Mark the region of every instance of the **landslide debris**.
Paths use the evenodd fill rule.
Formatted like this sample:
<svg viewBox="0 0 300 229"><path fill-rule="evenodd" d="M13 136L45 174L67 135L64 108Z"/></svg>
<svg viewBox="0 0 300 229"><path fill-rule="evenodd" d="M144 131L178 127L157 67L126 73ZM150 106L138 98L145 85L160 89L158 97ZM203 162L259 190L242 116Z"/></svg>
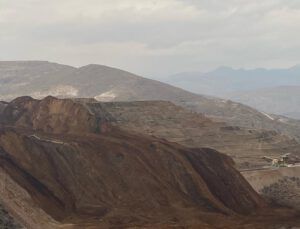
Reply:
<svg viewBox="0 0 300 229"><path fill-rule="evenodd" d="M240 228L246 226L253 228L268 228L267 225L276 226L298 223L296 213L287 211L281 214L269 208L266 203L252 188L234 167L234 161L229 157L209 148L189 148L155 137L125 130L111 124L113 117L109 117L104 113L98 116L81 103L70 100L64 100L48 97L43 100L35 100L28 97L21 97L8 104L1 114L0 143L0 167L23 191L15 197L15 202L19 198L31 198L34 204L19 209L14 213L26 223L31 221L32 215L27 213L39 209L39 213L50 217L43 217L43 227L35 225L35 228L121 228L150 226L156 228L175 226L213 228Z"/></svg>

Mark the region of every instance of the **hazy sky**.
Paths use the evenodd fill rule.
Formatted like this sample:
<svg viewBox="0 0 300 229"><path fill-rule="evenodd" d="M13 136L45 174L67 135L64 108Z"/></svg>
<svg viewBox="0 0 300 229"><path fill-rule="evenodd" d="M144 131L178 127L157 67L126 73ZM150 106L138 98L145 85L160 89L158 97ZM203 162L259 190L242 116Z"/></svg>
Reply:
<svg viewBox="0 0 300 229"><path fill-rule="evenodd" d="M294 0L123 0L0 0L0 60L41 59L78 66L90 63L95 63L118 67L149 77L157 77L184 71L205 71L220 66L247 67L285 67L300 63L300 0Z"/></svg>

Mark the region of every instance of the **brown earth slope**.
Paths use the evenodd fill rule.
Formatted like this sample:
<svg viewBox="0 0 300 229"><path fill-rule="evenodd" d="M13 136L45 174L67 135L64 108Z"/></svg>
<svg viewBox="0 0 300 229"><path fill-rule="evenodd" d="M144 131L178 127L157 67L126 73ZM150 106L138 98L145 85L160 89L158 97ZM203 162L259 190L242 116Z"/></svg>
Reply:
<svg viewBox="0 0 300 229"><path fill-rule="evenodd" d="M190 149L156 138L140 134L136 134L111 126L110 121L106 116L95 116L81 104L68 100L60 100L50 97L40 101L25 97L12 101L3 111L1 117L2 126L0 130L0 159L1 173L1 184L10 183L0 192L9 193L6 203L21 220L30 228L116 228L152 226L152 228L163 228L163 225L184 225L188 228L208 228L214 226L222 228L273 228L283 225L295 225L299 223L291 212L284 211L279 214L269 208L267 216L262 214L267 206L263 200L234 168L232 159L211 149ZM290 215L281 215L286 212Z"/></svg>
<svg viewBox="0 0 300 229"><path fill-rule="evenodd" d="M20 226L16 221L7 211L3 206L1 203L0 208L0 228L3 229L21 229L24 228Z"/></svg>

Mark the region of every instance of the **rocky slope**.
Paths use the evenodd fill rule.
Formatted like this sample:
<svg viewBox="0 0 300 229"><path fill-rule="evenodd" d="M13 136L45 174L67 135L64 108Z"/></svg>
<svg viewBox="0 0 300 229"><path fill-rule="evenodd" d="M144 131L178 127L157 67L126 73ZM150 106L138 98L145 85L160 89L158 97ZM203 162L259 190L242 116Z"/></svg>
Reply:
<svg viewBox="0 0 300 229"><path fill-rule="evenodd" d="M293 207L296 209L300 210L300 178L298 177L284 177L277 182L267 187L265 187L261 190L261 194L272 203L272 202L276 202L276 203L284 206Z"/></svg>
<svg viewBox="0 0 300 229"><path fill-rule="evenodd" d="M24 97L15 100L6 106L1 115L0 142L0 183L5 185L1 197L8 196L5 200L10 209L30 228L121 228L151 226L155 228L184 225L188 228L208 228L216 226L222 228L240 228L245 226L253 228L273 228L284 225L289 226L298 224L297 217L294 213L284 209L279 212L268 208L264 201L234 168L232 159L211 149L191 149L150 136L132 133L110 125L111 121L105 114L96 115L80 103L69 100L60 100L50 97L40 101Z"/></svg>
<svg viewBox="0 0 300 229"><path fill-rule="evenodd" d="M284 206L288 206L300 210L300 197L299 193L300 189L300 167L291 167L289 168L282 168L270 170L246 171L242 172L243 175L250 183L255 189L258 192L267 199L271 203L275 203Z"/></svg>
<svg viewBox="0 0 300 229"><path fill-rule="evenodd" d="M0 100L11 100L18 96L29 95L36 98L42 98L51 95L59 97L93 97L100 101L125 101L148 100L160 100L171 101L194 111L202 113L214 118L220 119L225 121L230 125L241 126L250 128L275 130L300 139L300 128L275 120L256 110L244 105L226 100L194 94L172 86L156 81L140 77L128 72L117 69L99 65L90 65L79 68L39 61L32 62L0 62Z"/></svg>
<svg viewBox="0 0 300 229"><path fill-rule="evenodd" d="M279 156L287 152L291 153L295 156L300 156L300 146L298 142L286 136L279 134L274 131L267 131L231 126L223 122L217 122L199 114L175 105L169 102L161 101L131 102L112 102L100 103L94 100L85 100L81 99L76 101L82 103L94 114L104 117L112 122L113 125L117 126L129 131L144 133L167 139L169 141L179 143L188 147L208 147L213 148L232 157L236 161L238 169L243 169L257 167L261 167L270 163L262 159L262 156Z"/></svg>
<svg viewBox="0 0 300 229"><path fill-rule="evenodd" d="M1 204L0 207L0 228L3 229L21 229L24 228L20 226L16 221L7 211Z"/></svg>

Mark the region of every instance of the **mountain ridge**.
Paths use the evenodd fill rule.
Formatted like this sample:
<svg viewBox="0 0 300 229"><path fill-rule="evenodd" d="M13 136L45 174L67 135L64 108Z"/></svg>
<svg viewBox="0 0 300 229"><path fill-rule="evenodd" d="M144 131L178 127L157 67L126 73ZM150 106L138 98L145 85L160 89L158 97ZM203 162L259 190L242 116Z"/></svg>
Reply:
<svg viewBox="0 0 300 229"><path fill-rule="evenodd" d="M247 105L264 112L277 114L278 115L285 115L291 118L300 118L299 111L295 112L285 112L287 111L295 109L295 105L299 105L299 102L296 103L291 100L280 97L282 93L280 89L282 87L300 87L300 69L299 64L290 68L282 69L266 69L262 68L252 69L235 69L228 67L222 67L207 73L195 72L190 72L180 73L169 77L164 81L170 84L196 93L209 95L224 98ZM287 89L286 94L293 99L296 97L294 90L288 91ZM272 96L266 92L273 90ZM258 95L260 99L255 99ZM260 100L259 103L255 100ZM278 109L271 109L275 107Z"/></svg>
<svg viewBox="0 0 300 229"><path fill-rule="evenodd" d="M260 89L252 91L240 92L233 93L227 96L229 98L235 101L254 107L259 110L266 112L267 111L270 113L277 114L285 116L296 119L300 119L300 110L299 106L300 102L300 86L279 86L279 87Z"/></svg>
<svg viewBox="0 0 300 229"><path fill-rule="evenodd" d="M20 67L16 61L13 65L10 64L9 69L5 68L5 64L3 61L0 70L0 81L2 81L0 88L0 100L9 100L19 96L28 95L37 98L43 98L49 95L64 98L74 98L83 97L96 98L100 101L125 101L148 100L161 100L170 101L176 104L211 117L222 120L231 125L241 126L251 128L275 130L296 138L300 138L300 129L287 124L272 120L262 113L250 107L237 103L231 101L208 96L194 94L158 81L143 78L125 71L109 67L94 64L87 67L75 68L63 66L65 65L54 64L47 62L42 65L35 63L33 67L29 66L22 62Z"/></svg>

